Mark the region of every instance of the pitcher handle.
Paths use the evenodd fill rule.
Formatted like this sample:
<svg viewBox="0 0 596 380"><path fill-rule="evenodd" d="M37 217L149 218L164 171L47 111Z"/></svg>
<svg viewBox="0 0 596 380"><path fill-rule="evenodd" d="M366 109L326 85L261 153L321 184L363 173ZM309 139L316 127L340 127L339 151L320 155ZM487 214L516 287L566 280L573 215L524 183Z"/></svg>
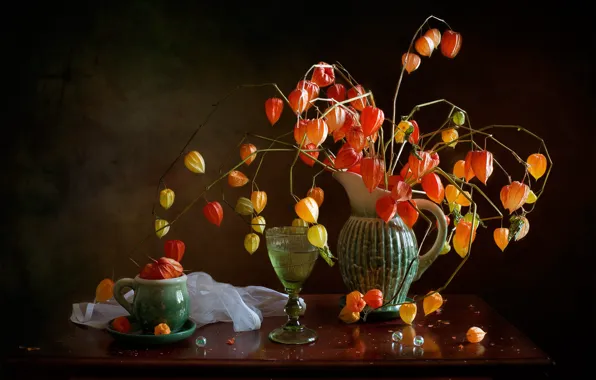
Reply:
<svg viewBox="0 0 596 380"><path fill-rule="evenodd" d="M122 290L125 288L129 288L136 291L135 286L135 281L131 278L124 278L119 280L115 283L113 288L114 298L117 302L127 310L132 317L133 313L133 308L131 303L126 300L122 294Z"/></svg>
<svg viewBox="0 0 596 380"><path fill-rule="evenodd" d="M436 239L433 245L428 252L420 256L418 270L414 278L414 281L418 280L424 272L436 259L439 255L444 245L447 235L447 227L445 215L440 207L433 202L425 199L415 199L416 204L419 209L429 211L436 217L438 226L438 231Z"/></svg>

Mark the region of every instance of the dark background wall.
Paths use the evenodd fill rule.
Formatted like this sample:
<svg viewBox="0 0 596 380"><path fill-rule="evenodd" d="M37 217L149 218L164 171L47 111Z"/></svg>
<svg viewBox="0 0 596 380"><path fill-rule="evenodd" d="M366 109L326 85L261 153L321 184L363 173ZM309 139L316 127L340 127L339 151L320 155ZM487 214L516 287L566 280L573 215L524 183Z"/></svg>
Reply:
<svg viewBox="0 0 596 380"><path fill-rule="evenodd" d="M143 261L160 255L163 242L154 237L138 245L153 230L151 212L158 178L217 100L238 84L276 82L287 94L310 65L319 61L340 62L367 88L373 89L378 104L390 115L391 101L400 68L400 59L417 27L430 14L442 18L463 35L463 49L454 61L447 60L438 53L424 60L419 70L405 78L398 103L398 114L405 114L416 104L444 97L468 110L476 127L496 123L522 125L545 139L555 164L547 189L530 218L530 235L501 253L492 243L491 231L480 232L472 256L447 291L480 294L554 357L557 362L579 367L594 355L594 294L593 245L587 242L594 228L591 184L595 119L593 6L567 3L556 7L506 2L466 5L447 2L386 5L380 2L266 3L241 7L227 1L212 5L188 1L129 1L125 2L23 2L7 16L5 50L8 117L4 119L4 234L8 243L1 266L2 290L8 306L18 305L18 322L38 321L32 331L39 334L70 315L70 303L93 299L95 286L101 278L133 276L137 270L128 257ZM221 229L205 222L199 201L166 236L186 241L185 269L210 273L216 280L241 286L255 284L280 289L263 246L252 257L242 249L242 239L248 227L228 209ZM162 217L174 215L217 175L220 161L238 157L234 146L246 130L274 137L292 126L287 108L280 123L271 129L263 114L263 100L275 94L271 88L245 89L225 103L189 147L201 151L207 163L207 174L194 178L180 163L166 181L177 193L177 204ZM258 184L269 193L269 203L264 214L270 225L289 223L293 217L286 170L292 159L284 153L265 160ZM349 209L343 188L327 175L317 182L327 192L320 221L328 227L332 251ZM346 292L338 268L329 268L320 261L303 292ZM442 284L460 260L453 252L439 260L411 290L417 294ZM538 144L513 133L502 137L525 156L537 150ZM314 171L298 164L295 193L305 194ZM449 109L436 107L419 116L422 129L439 115ZM248 189L225 190L231 203ZM446 155L445 167L458 158ZM217 200L218 188L207 196ZM507 163L504 152L495 154Z"/></svg>

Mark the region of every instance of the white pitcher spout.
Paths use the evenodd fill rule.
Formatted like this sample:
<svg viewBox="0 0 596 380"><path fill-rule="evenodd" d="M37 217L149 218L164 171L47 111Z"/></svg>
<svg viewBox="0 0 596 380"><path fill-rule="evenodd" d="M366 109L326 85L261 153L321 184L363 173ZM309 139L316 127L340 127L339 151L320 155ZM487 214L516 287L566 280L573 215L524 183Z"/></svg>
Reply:
<svg viewBox="0 0 596 380"><path fill-rule="evenodd" d="M363 182L361 175L351 172L334 172L333 177L343 186L347 193L352 210L355 215L363 217L375 218L377 216L376 211L376 203L379 198L390 194L390 192L381 188L377 188L370 192Z"/></svg>

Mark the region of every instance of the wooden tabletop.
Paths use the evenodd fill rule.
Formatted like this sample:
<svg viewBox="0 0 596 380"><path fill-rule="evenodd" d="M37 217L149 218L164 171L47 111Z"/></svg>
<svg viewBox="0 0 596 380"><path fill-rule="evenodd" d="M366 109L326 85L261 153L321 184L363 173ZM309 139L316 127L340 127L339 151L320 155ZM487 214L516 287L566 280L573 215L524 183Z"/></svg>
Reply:
<svg viewBox="0 0 596 380"><path fill-rule="evenodd" d="M337 319L340 295L303 295L308 308L301 321L320 335L315 343L303 346L285 346L268 341L267 333L286 322L282 316L265 318L260 330L240 333L234 333L231 323L219 323L201 327L187 340L166 346L149 348L124 346L115 342L107 332L66 322L63 330L57 331L54 338L39 342L36 350L17 346L5 359L5 367L14 375L33 378L31 372L70 377L100 378L106 376L195 376L201 373L209 373L221 376L301 376L310 377L317 375L345 377L375 376L390 372L394 375L418 377L425 376L493 376L528 373L539 374L549 370L552 360L523 334L499 315L481 299L472 295L447 295L441 311L424 317L420 304L418 316L411 327L398 320L383 322L346 324ZM466 330L474 325L488 332L482 343L472 344L465 342ZM402 331L404 337L401 343L392 342L392 333L396 331ZM415 347L412 342L415 335L424 336L423 347ZM197 347L195 341L198 336L205 336L208 344L203 348ZM231 338L236 338L233 345L225 343Z"/></svg>

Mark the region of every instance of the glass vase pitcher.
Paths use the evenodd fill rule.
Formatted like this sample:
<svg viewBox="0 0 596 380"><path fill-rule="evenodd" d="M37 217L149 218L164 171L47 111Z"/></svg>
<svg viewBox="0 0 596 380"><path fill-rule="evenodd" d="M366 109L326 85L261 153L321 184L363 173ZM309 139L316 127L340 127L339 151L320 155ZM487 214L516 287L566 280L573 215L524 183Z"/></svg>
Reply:
<svg viewBox="0 0 596 380"><path fill-rule="evenodd" d="M364 294L371 289L378 289L382 291L386 302L394 297L402 281L403 285L393 303L403 303L413 281L419 279L424 272L437 258L445 242L447 231L445 215L439 206L427 199L415 199L418 208L432 213L437 218L438 232L435 242L428 252L419 256L416 237L412 229L408 227L398 215L387 223L377 216L375 206L378 199L391 193L378 187L371 193L366 187L360 175L352 172L334 172L333 177L345 188L351 207L351 215L340 231L337 247L338 261L343 281L350 292L356 290ZM389 305L371 312L368 318L372 320L383 320L399 318L399 306ZM415 260L408 273L408 267L413 259Z"/></svg>

